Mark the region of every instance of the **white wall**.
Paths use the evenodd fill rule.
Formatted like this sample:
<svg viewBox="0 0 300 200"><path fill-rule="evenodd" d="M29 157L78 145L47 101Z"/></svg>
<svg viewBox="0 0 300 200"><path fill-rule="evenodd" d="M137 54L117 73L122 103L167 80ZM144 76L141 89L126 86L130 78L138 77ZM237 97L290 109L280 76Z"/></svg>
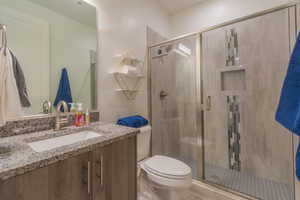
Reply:
<svg viewBox="0 0 300 200"><path fill-rule="evenodd" d="M205 28L225 22L230 20L249 15L250 14L277 6L290 2L290 0L233 0L208 0L192 7L181 11L172 16L171 15L172 36L177 36L193 32L197 32Z"/></svg>
<svg viewBox="0 0 300 200"><path fill-rule="evenodd" d="M138 94L135 100L131 101L127 100L123 94L114 90L119 88L112 75L108 73L114 67L113 58L115 55L129 51L138 58L144 60L146 53L146 28L149 26L159 33L165 36L169 36L169 19L167 13L153 0L88 0L96 5L98 10L99 53L98 88L98 100L101 120L108 121L114 121L119 117L135 114L139 114L148 117L147 102L147 81L145 78L142 82L141 90Z"/></svg>

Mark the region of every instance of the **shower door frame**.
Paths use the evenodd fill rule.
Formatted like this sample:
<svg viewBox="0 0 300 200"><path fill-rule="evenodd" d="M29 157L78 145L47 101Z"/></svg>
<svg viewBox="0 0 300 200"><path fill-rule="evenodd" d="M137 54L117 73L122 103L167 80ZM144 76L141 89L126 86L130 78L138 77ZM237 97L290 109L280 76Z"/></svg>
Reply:
<svg viewBox="0 0 300 200"><path fill-rule="evenodd" d="M170 43L187 38L191 36L197 35L197 47L196 51L198 55L196 63L197 77L196 81L197 83L197 114L197 118L198 122L202 124L201 128L202 150L202 157L198 159L201 163L200 167L202 172L202 177L199 176L200 180L192 180L196 183L204 183L222 190L222 191L230 193L246 199L257 200L257 198L253 197L211 182L205 180L204 172L205 168L205 159L204 152L205 154L204 137L205 126L204 123L204 116L205 106L203 92L203 77L202 68L203 64L202 59L202 34L209 31L220 28L240 22L261 16L288 8L290 13L294 14L289 16L290 25L289 29L290 35L290 52L292 52L293 47L295 43L297 34L300 30L300 5L299 1L289 3L285 4L268 9L243 17L239 18L217 25L209 27L193 33L187 34L149 46L147 47L148 53L147 52L148 58L147 60L148 70L147 76L148 80L148 91L151 91L151 68L150 62L151 56L151 48L164 45ZM295 174L295 167L293 172L294 178L293 184L294 188L294 200L300 200L300 181L297 181ZM150 124L152 121L152 99L151 92L148 92L148 107L150 119ZM299 141L297 135L292 137L293 158L295 158L295 154ZM295 166L294 159L293 160L293 165Z"/></svg>
<svg viewBox="0 0 300 200"><path fill-rule="evenodd" d="M158 47L163 47L169 44L177 42L186 39L190 37L195 37L196 43L195 52L196 50L196 55L200 55L201 53L201 33L193 33L195 34L190 34L185 37L182 37L158 44L150 46L148 48L147 57L148 55L147 64L148 68L147 72L148 86L148 91L151 91L151 92L148 92L148 99L149 105L148 103L149 117L150 123L152 126L152 79L151 77L152 71L150 61L152 57L151 56L151 48ZM203 103L202 94L203 91L202 86L201 67L200 69L201 63L200 56L196 56L196 60L195 69L196 73L195 77L196 89L196 113L197 133L199 134L200 138L203 138L203 111L202 107ZM199 157L200 157L197 161L198 166L199 164L198 170L199 176L197 176L197 179L203 179L204 169L204 165L202 164L204 160L203 157L204 153L203 152L203 142L201 139L201 144L202 148L200 153L199 151ZM153 155L152 146L151 144L151 155ZM152 136L153 138L153 133ZM152 138L151 141L152 143Z"/></svg>

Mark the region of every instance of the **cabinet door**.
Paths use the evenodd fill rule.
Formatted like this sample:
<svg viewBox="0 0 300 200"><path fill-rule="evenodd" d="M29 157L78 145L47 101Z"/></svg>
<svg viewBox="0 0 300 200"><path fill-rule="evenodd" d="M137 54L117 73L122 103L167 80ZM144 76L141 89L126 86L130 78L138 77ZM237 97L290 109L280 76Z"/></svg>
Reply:
<svg viewBox="0 0 300 200"><path fill-rule="evenodd" d="M109 188L110 182L110 173L109 165L111 157L110 150L110 146L106 146L101 148L100 148L93 152L93 168L92 172L93 192L93 200L104 200L108 199L108 194L107 192L110 187Z"/></svg>
<svg viewBox="0 0 300 200"><path fill-rule="evenodd" d="M3 200L48 200L48 172L47 168L42 168L26 174L9 179L6 181L0 182L0 199Z"/></svg>
<svg viewBox="0 0 300 200"><path fill-rule="evenodd" d="M86 153L57 163L53 165L49 166L49 200L89 200L91 192L91 168L90 153Z"/></svg>
<svg viewBox="0 0 300 200"><path fill-rule="evenodd" d="M131 138L126 139L113 143L110 147L111 157L109 170L111 175L110 180L110 188L108 188L108 193L109 195L107 199L112 200L137 200L137 177L136 171L137 163L136 154L137 156L136 149L136 137Z"/></svg>
<svg viewBox="0 0 300 200"><path fill-rule="evenodd" d="M136 156L136 138L132 136L132 138L121 140L105 147L100 148L93 152L93 200L136 200L137 191L136 189L137 185L136 170L137 161Z"/></svg>

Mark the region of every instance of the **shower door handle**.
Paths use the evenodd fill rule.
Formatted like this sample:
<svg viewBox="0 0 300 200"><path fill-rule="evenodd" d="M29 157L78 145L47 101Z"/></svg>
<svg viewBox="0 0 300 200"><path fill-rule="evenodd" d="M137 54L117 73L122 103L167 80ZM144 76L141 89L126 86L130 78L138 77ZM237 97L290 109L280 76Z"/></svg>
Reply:
<svg viewBox="0 0 300 200"><path fill-rule="evenodd" d="M159 97L160 95L160 99L163 99L168 96L168 93L162 90L162 92L161 90Z"/></svg>
<svg viewBox="0 0 300 200"><path fill-rule="evenodd" d="M211 96L207 96L206 103L206 111L210 111L212 106L211 103Z"/></svg>

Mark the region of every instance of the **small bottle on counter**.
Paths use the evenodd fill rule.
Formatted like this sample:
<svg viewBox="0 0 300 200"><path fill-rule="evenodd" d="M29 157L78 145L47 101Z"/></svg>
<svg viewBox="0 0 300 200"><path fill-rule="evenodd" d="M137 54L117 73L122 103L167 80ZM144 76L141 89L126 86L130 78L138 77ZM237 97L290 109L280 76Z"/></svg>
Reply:
<svg viewBox="0 0 300 200"><path fill-rule="evenodd" d="M75 126L79 127L84 125L84 115L83 110L82 103L77 103L77 110L75 116Z"/></svg>
<svg viewBox="0 0 300 200"><path fill-rule="evenodd" d="M85 113L85 123L86 125L90 125L90 113L88 108Z"/></svg>
<svg viewBox="0 0 300 200"><path fill-rule="evenodd" d="M69 103L70 107L70 112L72 113L76 113L76 103Z"/></svg>

